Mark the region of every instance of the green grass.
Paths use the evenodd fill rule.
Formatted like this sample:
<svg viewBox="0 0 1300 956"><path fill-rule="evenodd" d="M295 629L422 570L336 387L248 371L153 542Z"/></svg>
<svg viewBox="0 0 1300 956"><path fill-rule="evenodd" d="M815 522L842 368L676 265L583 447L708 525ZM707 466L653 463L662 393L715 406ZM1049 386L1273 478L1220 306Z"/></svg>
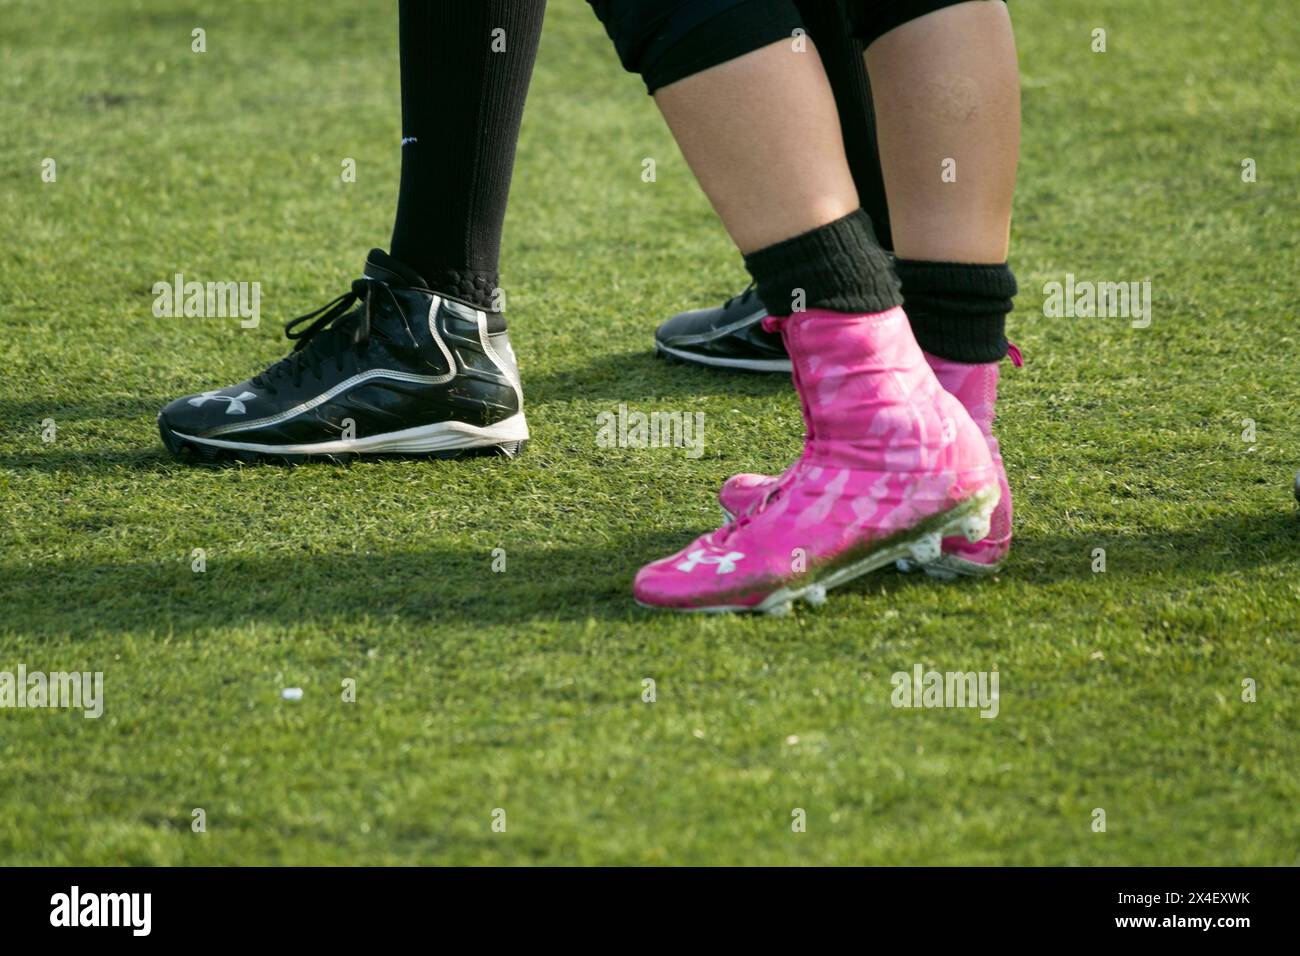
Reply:
<svg viewBox="0 0 1300 956"><path fill-rule="evenodd" d="M1006 374L1000 426L1017 506L1017 547L1001 577L948 586L889 573L874 574L787 618L681 618L638 609L628 596L634 570L716 524L715 489L731 472L778 469L798 452L797 404L785 380L715 374L654 361L648 347L655 322L681 308L715 302L744 284L743 270L637 79L624 74L585 3L553 0L522 136L503 262L534 440L521 460L200 469L170 461L155 434L155 410L176 395L237 380L285 351L277 323L341 292L371 245L386 245L398 175L395 16L345 3L227 3L175 12L162 2L0 3L5 28L0 117L0 322L0 670L103 670L107 712L98 721L57 710L0 710L0 862L21 864L450 863L1294 864L1300 861L1300 565L1291 478L1299 464L1296 204L1297 22L1265 5L1244 5L1225 18L1204 2L1014 4L1024 77L1025 136L1012 249L1022 289L1010 327L1029 364ZM226 319L155 319L150 286L178 271L197 279L261 281L265 321L253 331ZM1152 280L1155 318L1146 330L1119 319L1044 319L1043 284L1070 272L1084 279ZM891 708L889 676L918 664L943 670L999 670L1001 714ZM597 448L597 415L617 407L706 412L706 454ZM1089 51L1095 26L1108 28L1109 53ZM207 29L208 53L190 53L192 27ZM357 159L357 183L338 181L343 157ZM1258 183L1241 182L1242 158L1258 161ZM643 158L658 160L657 183L640 181ZM791 833L792 809L807 810L807 833ZM192 809L205 809L208 833L191 833ZM58 161L57 183L39 178L45 156ZM356 679L357 703L340 702L343 679ZM191 571L192 549L206 549L207 573ZM1257 682L1258 701L1241 702L1243 678ZM493 808L506 809L507 832L492 832ZM1106 573L1092 573L1093 549L1106 549ZM1090 829L1096 807L1107 811L1107 833ZM657 702L642 702L642 679L656 681ZM494 548L506 549L506 572L490 570Z"/></svg>

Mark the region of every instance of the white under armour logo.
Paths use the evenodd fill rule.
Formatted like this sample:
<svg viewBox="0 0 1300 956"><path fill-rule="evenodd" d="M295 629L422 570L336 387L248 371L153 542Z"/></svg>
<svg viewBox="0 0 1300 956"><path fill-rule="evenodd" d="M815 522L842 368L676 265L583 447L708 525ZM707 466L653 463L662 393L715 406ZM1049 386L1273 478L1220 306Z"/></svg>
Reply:
<svg viewBox="0 0 1300 956"><path fill-rule="evenodd" d="M717 565L716 574L721 575L736 571L736 562L746 557L743 553L731 551L724 555L711 555L702 549L698 549L688 554L687 559L675 566L680 571L689 573L700 564L710 564Z"/></svg>
<svg viewBox="0 0 1300 956"><path fill-rule="evenodd" d="M189 399L189 404L196 407L203 405L208 400L228 401L226 415L246 414L245 402L257 397L255 393L248 391L244 391L237 396L222 395L215 391L207 391L196 397Z"/></svg>

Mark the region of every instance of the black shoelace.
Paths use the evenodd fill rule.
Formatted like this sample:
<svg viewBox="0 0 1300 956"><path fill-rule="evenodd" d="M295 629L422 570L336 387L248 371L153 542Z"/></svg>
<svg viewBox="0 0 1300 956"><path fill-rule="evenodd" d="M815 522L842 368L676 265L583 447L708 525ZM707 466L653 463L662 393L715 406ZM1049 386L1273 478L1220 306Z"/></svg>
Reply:
<svg viewBox="0 0 1300 956"><path fill-rule="evenodd" d="M366 277L353 281L350 290L320 308L290 320L285 326L285 336L296 343L292 353L251 379L253 384L275 394L277 380L289 377L295 387L300 386L304 372L310 371L317 379L321 378L321 369L331 358L340 372L343 368L344 358L349 350L362 350L368 345L371 332L371 304L376 287L384 289L405 323L405 316L390 287L384 282ZM304 323L311 323L299 331L295 331ZM359 301L361 308L354 308Z"/></svg>
<svg viewBox="0 0 1300 956"><path fill-rule="evenodd" d="M756 283L751 281L749 285L740 293L728 299L724 304L723 308L728 309L735 303L743 303L747 301L756 294Z"/></svg>

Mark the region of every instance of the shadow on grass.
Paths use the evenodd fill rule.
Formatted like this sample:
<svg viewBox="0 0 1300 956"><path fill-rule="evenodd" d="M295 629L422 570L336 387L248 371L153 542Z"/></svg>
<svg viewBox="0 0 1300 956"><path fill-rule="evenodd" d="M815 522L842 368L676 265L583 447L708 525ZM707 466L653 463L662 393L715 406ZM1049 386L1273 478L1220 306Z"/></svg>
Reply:
<svg viewBox="0 0 1300 956"><path fill-rule="evenodd" d="M531 419L538 421L547 405L577 400L608 402L611 408L622 402L646 411L663 410L665 401L675 410L689 410L692 399L703 397L752 397L785 396L793 422L797 407L788 375L713 370L658 359L649 351L598 355L581 367L525 376L525 396ZM90 472L107 467L124 467L147 472L164 472L188 466L227 467L190 460L179 464L166 453L160 442L138 448L91 451L40 445L39 422L52 417L61 428L66 422L137 418L152 425L158 410L171 399L154 397L140 400L64 403L33 401L0 403L0 421L31 422L31 452L0 454L0 469L54 473L69 471ZM242 467L284 467L280 462L256 462ZM311 462L309 466L334 467L330 462Z"/></svg>
<svg viewBox="0 0 1300 956"><path fill-rule="evenodd" d="M100 451L68 450L39 451L21 454L0 454L0 470L35 471L52 474L66 472L101 473L110 468L126 468L136 472L165 473L188 467L170 456L159 441L158 446Z"/></svg>
<svg viewBox="0 0 1300 956"><path fill-rule="evenodd" d="M118 420L138 418L152 422L161 408L178 396L172 395L117 399L106 397L80 402L71 402L55 399L28 398L22 401L0 401L0 421L11 423L30 422L33 435L39 436L40 422L50 417L61 427L67 422L94 420Z"/></svg>
<svg viewBox="0 0 1300 956"><path fill-rule="evenodd" d="M247 555L208 554L205 573L193 573L187 555L168 562L88 563L70 560L21 564L11 553L0 567L0 605L7 609L0 631L39 636L75 637L89 632L186 631L253 624L345 626L360 619L458 627L489 626L517 627L529 622L624 621L645 618L630 596L631 580L640 564L681 547L697 529L629 533L611 545L508 549L507 573L492 573L490 552L442 546L362 553L316 554L293 551ZM1075 534L1020 537L1003 580L1033 585L1099 579L1091 570L1092 549L1107 548L1109 578L1141 583L1176 571L1184 588L1226 573L1260 566L1295 563L1300 522L1291 514L1257 515L1221 519L1204 527L1132 536ZM887 595L909 588L939 586L922 575L900 575L885 571L846 586L851 591L867 587ZM951 587L982 588L980 582L966 581ZM818 613L835 613L833 603Z"/></svg>
<svg viewBox="0 0 1300 956"><path fill-rule="evenodd" d="M555 371L530 374L526 364L522 370L526 402L535 407L544 406L552 402L577 399L629 404L680 398L684 407L691 398L723 396L763 397L787 395L793 406L794 395L790 375L713 369L657 358L649 345L646 350L621 353L600 352L580 366L571 366Z"/></svg>
<svg viewBox="0 0 1300 956"><path fill-rule="evenodd" d="M98 400L77 403L35 400L0 402L0 420L18 426L5 437L19 447L26 447L31 450L0 453L0 470L31 471L54 473L71 471L92 473L103 469L124 467L132 470L152 472L164 471L172 466L154 426L158 410L170 400L153 397L127 400ZM67 437L76 433L73 422L138 419L152 427L155 443L138 447L93 449L75 446ZM42 440L42 421L52 418L57 429L55 442L45 445Z"/></svg>
<svg viewBox="0 0 1300 956"><path fill-rule="evenodd" d="M266 624L294 626L359 619L463 627L479 625L520 625L531 620L570 622L592 619L630 619L641 611L630 598L631 579L646 559L666 554L685 543L680 533L658 531L626 538L624 544L543 548L508 547L505 573L492 572L493 550L460 547L396 548L375 552L315 554L289 550L255 555L207 552L205 572L193 572L189 553L170 561L95 563L67 560L29 564L0 563L0 606L6 607L0 633L71 637L90 632L163 631Z"/></svg>

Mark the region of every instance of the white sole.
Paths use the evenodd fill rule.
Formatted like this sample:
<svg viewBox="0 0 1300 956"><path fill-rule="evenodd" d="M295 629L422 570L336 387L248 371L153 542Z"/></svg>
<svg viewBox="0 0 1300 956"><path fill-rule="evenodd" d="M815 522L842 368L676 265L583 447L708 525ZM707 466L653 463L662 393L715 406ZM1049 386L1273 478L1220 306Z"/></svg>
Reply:
<svg viewBox="0 0 1300 956"><path fill-rule="evenodd" d="M973 543L988 536L993 512L1002 496L999 486L995 483L963 501L942 516L942 521L935 527L895 542L854 563L835 569L822 578L799 587L786 586L777 589L756 605L748 606L723 605L693 608L678 608L641 604L656 609L692 613L765 613L779 616L788 613L796 600L804 600L815 606L826 601L826 591L902 559L914 561L923 567L933 563L942 555L941 542L943 537L960 534Z"/></svg>
<svg viewBox="0 0 1300 956"><path fill-rule="evenodd" d="M703 357L695 353L681 351L656 341L656 347L658 351L688 363L716 367L765 372L791 372L792 368L790 360L755 360Z"/></svg>
<svg viewBox="0 0 1300 956"><path fill-rule="evenodd" d="M919 570L936 579L950 581L960 577L985 577L994 575L1000 571L1004 562L1000 561L990 564L975 562L949 554L943 553L938 560L925 565L918 565L907 559L900 559L895 562L897 570L902 573L912 573Z"/></svg>
<svg viewBox="0 0 1300 956"><path fill-rule="evenodd" d="M924 564L915 563L910 557L899 558L894 561L897 572L908 574L923 571L932 578L944 581L953 581L960 577L986 577L996 575L1001 569L1005 561L988 564L970 561L947 553L942 553L937 560ZM734 521L736 516L720 504L719 508L726 522Z"/></svg>
<svg viewBox="0 0 1300 956"><path fill-rule="evenodd" d="M269 455L407 454L413 454L490 446L528 440L529 434L523 411L493 425L480 426L454 421L442 422L368 437L303 444L277 444L247 443L189 435L178 431L172 433L190 442L224 449L248 451Z"/></svg>

